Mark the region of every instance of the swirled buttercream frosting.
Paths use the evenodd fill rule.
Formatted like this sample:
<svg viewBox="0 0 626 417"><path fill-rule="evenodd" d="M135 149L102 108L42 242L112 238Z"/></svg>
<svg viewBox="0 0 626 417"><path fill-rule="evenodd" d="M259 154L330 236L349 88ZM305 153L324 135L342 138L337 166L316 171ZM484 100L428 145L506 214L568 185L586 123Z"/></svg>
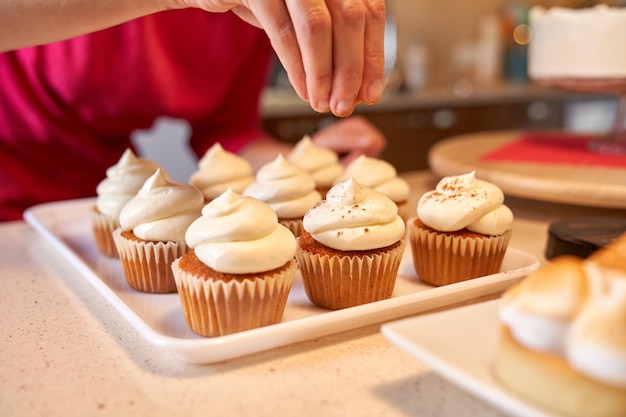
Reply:
<svg viewBox="0 0 626 417"><path fill-rule="evenodd" d="M198 163L198 169L191 176L189 182L201 191L208 202L230 188L236 192L241 193L250 184L254 181L253 169L250 163L242 157L231 152L225 151L220 143L215 143L203 156Z"/></svg>
<svg viewBox="0 0 626 417"><path fill-rule="evenodd" d="M117 163L106 170L106 178L101 181L96 188L97 196L96 206L99 212L105 215L117 220L124 205L135 196L146 180L160 168L158 164L146 159L137 157L130 148L127 148ZM162 170L162 174L166 175L165 171Z"/></svg>
<svg viewBox="0 0 626 417"><path fill-rule="evenodd" d="M332 187L328 193L326 198L308 211L303 220L304 229L312 235L314 239L324 245L334 249L344 251L377 249L392 245L402 239L405 233L405 223L398 214L397 205L390 198L379 192L360 184L352 178L347 180Z"/></svg>
<svg viewBox="0 0 626 417"><path fill-rule="evenodd" d="M243 194L253 197L266 203L275 211L279 219L290 219L303 217L307 210L321 200L321 195L315 188L315 182L309 174L284 158L282 154L271 162L261 167L257 173L255 181L244 190Z"/></svg>
<svg viewBox="0 0 626 417"><path fill-rule="evenodd" d="M296 239L289 229L278 223L277 215L270 206L252 197L241 195L229 189L202 208L202 216L194 221L187 230L185 240L194 251L198 259L210 268L223 273L242 274L263 272L279 268L295 257Z"/></svg>
<svg viewBox="0 0 626 417"><path fill-rule="evenodd" d="M287 157L289 161L310 174L313 178L318 188L328 188L332 186L334 182L342 173L344 168L339 161L339 157L334 151L314 144L309 136L304 136L294 147Z"/></svg>
<svg viewBox="0 0 626 417"><path fill-rule="evenodd" d="M500 188L493 184L476 178L474 170L469 173L457 176L448 176L440 180L435 189L422 195L417 206L417 215L424 224L433 229L444 232L452 232L461 230L465 228L476 233L487 235L499 235L510 229L513 221L513 215L511 211L504 203L504 195Z"/></svg>
<svg viewBox="0 0 626 417"><path fill-rule="evenodd" d="M369 187L386 195L396 203L404 202L408 199L410 191L407 181L399 177L397 171L393 165L386 161L381 159L369 157L365 155L361 155L347 165L343 174L334 183L342 182L351 177L363 185Z"/></svg>
<svg viewBox="0 0 626 417"><path fill-rule="evenodd" d="M132 230L136 237L149 241L173 241L177 242L184 241L186 229L200 214L204 201L202 194L198 189L189 184L168 179L161 170L157 170L144 184L136 195L125 205L120 214L120 224L123 230L128 231Z"/></svg>

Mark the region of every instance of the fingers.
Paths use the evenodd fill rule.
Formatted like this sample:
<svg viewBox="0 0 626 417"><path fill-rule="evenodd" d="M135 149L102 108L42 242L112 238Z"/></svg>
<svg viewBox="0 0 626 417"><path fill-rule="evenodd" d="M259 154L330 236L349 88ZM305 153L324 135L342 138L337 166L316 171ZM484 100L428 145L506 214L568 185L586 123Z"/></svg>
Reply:
<svg viewBox="0 0 626 417"><path fill-rule="evenodd" d="M374 103L380 99L383 87L384 61L385 0L266 0L247 2L247 6L265 30L299 97L309 101L313 109L319 112L331 111L341 117L351 115L357 102Z"/></svg>
<svg viewBox="0 0 626 417"><path fill-rule="evenodd" d="M287 7L294 25L300 51L305 74L305 80L307 96L312 108L319 112L328 112L330 108L330 96L333 83L333 23L330 11L323 0L286 0Z"/></svg>
<svg viewBox="0 0 626 417"><path fill-rule="evenodd" d="M332 20L332 58L332 88L330 96L330 109L336 116L345 117L352 113L356 104L361 101L370 104L377 102L382 94L384 70L384 42L385 20L386 13L384 0L326 0Z"/></svg>
<svg viewBox="0 0 626 417"><path fill-rule="evenodd" d="M267 34L270 40L271 44L288 75L289 79L297 94L304 100L309 100L307 88L305 67L303 58L295 29L297 22L293 20L287 7L284 0L265 0L257 2L253 1L247 7ZM306 62L310 63L310 58L307 58Z"/></svg>
<svg viewBox="0 0 626 417"><path fill-rule="evenodd" d="M368 8L368 18L366 22L364 37L364 67L363 80L359 96L360 101L369 104L375 104L381 97L383 92L385 60L384 42L386 15L385 1L371 0L365 4Z"/></svg>
<svg viewBox="0 0 626 417"><path fill-rule="evenodd" d="M362 0L328 0L328 5L332 18L333 28L333 81L330 105L333 113L339 116L346 116L352 113L356 104L363 79L364 61L364 38L366 18L366 9Z"/></svg>

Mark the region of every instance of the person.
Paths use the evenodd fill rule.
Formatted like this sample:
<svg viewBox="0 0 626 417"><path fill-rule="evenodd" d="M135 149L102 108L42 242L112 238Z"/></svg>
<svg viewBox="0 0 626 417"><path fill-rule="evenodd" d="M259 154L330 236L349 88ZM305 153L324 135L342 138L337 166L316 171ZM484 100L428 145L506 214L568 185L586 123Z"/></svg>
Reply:
<svg viewBox="0 0 626 417"><path fill-rule="evenodd" d="M217 140L227 149L248 158L257 168L280 152L288 152L288 146L268 136L260 127L259 98L264 87L273 50L286 71L297 94L319 112L331 112L343 119L314 134L313 141L345 155L349 160L362 153L375 157L386 146L383 134L361 117L351 116L357 103L373 104L381 98L384 60L383 40L385 16L385 0L266 0L254 3L247 0L181 0L118 2L103 0L51 2L0 0L0 220L20 219L25 208L40 203L95 195L95 187L130 144L131 131L149 128L157 117L167 116L186 119L192 127L191 147L199 157Z"/></svg>

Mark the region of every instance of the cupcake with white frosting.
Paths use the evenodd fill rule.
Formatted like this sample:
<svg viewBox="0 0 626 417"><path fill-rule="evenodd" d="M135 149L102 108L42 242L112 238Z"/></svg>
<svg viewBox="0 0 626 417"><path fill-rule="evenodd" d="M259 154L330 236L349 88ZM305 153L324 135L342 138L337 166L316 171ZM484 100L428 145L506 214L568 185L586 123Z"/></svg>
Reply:
<svg viewBox="0 0 626 417"><path fill-rule="evenodd" d="M494 365L496 379L514 393L548 410L570 417L621 417L626 413L626 234L622 236L584 260L568 255L558 256L505 292L500 300L498 311L501 325Z"/></svg>
<svg viewBox="0 0 626 417"><path fill-rule="evenodd" d="M392 295L405 245L405 223L399 215L396 204L383 194L362 185L351 178L336 185L327 193L327 198L309 210L303 220L304 232L298 239L298 249L296 254L306 293L309 299L318 306L334 310L386 299Z"/></svg>
<svg viewBox="0 0 626 417"><path fill-rule="evenodd" d="M343 173L334 183L342 182L351 177L361 184L371 188L384 194L397 204L400 216L406 221L410 217L408 200L410 193L410 188L408 182L399 176L395 167L387 161L380 159L361 155L348 164Z"/></svg>
<svg viewBox="0 0 626 417"><path fill-rule="evenodd" d="M113 237L113 231L119 227L119 216L122 209L127 202L134 197L144 183L161 166L149 160L137 157L129 147L122 155L117 163L107 169L106 176L98 185L96 190L97 196L96 203L91 213L91 218L93 233L97 248L104 255L110 257L118 257L117 250Z"/></svg>
<svg viewBox="0 0 626 417"><path fill-rule="evenodd" d="M330 149L315 145L307 134L293 148L286 158L300 168L311 175L315 182L317 190L321 193L323 199L326 193L333 185L336 179L343 173L344 167L339 161L339 157L335 152Z"/></svg>
<svg viewBox="0 0 626 417"><path fill-rule="evenodd" d="M512 211L504 204L504 196L500 188L493 184L476 178L473 171L464 175L444 177L437 185L435 189L423 194L417 204L417 216L407 221L415 270L420 279L430 284L440 286L492 274L499 272L511 236L513 217Z"/></svg>
<svg viewBox="0 0 626 417"><path fill-rule="evenodd" d="M198 168L190 177L189 182L202 192L206 203L220 195L229 188L240 194L250 184L254 181L254 176L251 164L244 158L234 153L224 150L220 143L214 143L198 161Z"/></svg>
<svg viewBox="0 0 626 417"><path fill-rule="evenodd" d="M278 222L275 212L266 204L254 198L240 195L230 189L203 207L201 216L190 225L186 232L186 243L193 249L174 262L172 266L185 318L189 326L195 333L207 337L219 336L277 323L281 321L297 267L295 259L296 239L290 231Z"/></svg>
<svg viewBox="0 0 626 417"><path fill-rule="evenodd" d="M269 205L277 214L279 222L287 227L297 238L302 232L302 219L307 211L322 199L321 195L316 189L315 181L309 174L287 160L280 154L272 161L261 167L257 173L255 181L244 190L243 195L251 196Z"/></svg>
<svg viewBox="0 0 626 417"><path fill-rule="evenodd" d="M114 232L114 236L125 277L131 287L142 292L157 293L176 292L176 286L170 264L188 251L185 239L185 233L189 225L200 216L204 201L202 193L191 185L169 179L158 169L144 184L137 194L125 205L120 214L120 227Z"/></svg>

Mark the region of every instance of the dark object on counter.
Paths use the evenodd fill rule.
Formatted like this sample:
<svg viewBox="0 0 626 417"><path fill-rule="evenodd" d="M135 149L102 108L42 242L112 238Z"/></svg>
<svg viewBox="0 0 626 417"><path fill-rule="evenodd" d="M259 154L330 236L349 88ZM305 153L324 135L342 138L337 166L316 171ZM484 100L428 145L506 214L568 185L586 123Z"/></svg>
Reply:
<svg viewBox="0 0 626 417"><path fill-rule="evenodd" d="M548 230L549 237L545 253L546 259L551 259L556 256L565 254L585 258L598 249L606 245L619 236L626 232L626 218L596 217L580 217L578 218L571 218L551 223Z"/></svg>

